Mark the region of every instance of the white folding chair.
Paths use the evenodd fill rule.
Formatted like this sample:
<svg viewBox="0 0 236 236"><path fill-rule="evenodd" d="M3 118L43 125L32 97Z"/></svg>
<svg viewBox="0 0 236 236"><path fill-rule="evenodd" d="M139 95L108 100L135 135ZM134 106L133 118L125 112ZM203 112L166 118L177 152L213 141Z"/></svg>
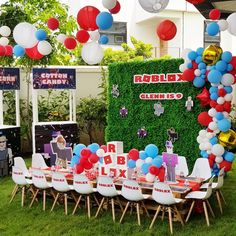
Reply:
<svg viewBox="0 0 236 236"><path fill-rule="evenodd" d="M124 180L121 191L121 194L124 198L128 200L126 206L120 219L120 223L122 223L123 220L129 206L132 202L135 206L136 204L137 215L138 225L141 225L140 218L140 203L138 202L141 202L142 206L144 209L148 217L149 217L149 214L145 205L144 204L143 200L148 199L150 196L151 195L143 194L139 185L136 181L132 180Z"/></svg>
<svg viewBox="0 0 236 236"><path fill-rule="evenodd" d="M29 207L33 207L32 206L40 190L44 191L43 192L43 211L45 211L46 207L46 192L49 188L51 190L50 192L51 194L54 198L55 200L55 196L52 190L52 184L48 182L47 182L46 178L44 174L41 170L33 170L32 177L32 181L34 186L37 188L35 192Z"/></svg>
<svg viewBox="0 0 236 236"><path fill-rule="evenodd" d="M162 220L163 220L165 212L168 211L169 219L170 231L172 235L173 233L172 216L172 212L177 214L177 216L179 219L182 225L184 225L184 223L180 214L176 206L177 204L182 202L183 200L184 199L174 198L174 197L170 188L168 184L160 182L155 182L152 193L152 197L159 205L154 216L149 228L150 229L152 228L159 213L162 209Z"/></svg>
<svg viewBox="0 0 236 236"><path fill-rule="evenodd" d="M26 166L24 159L21 157L15 157L14 160L14 166L22 170L24 174L25 177L30 178L32 177L29 171Z"/></svg>
<svg viewBox="0 0 236 236"><path fill-rule="evenodd" d="M203 205L206 221L206 222L208 226L210 225L209 220L207 207L207 205L209 209L212 216L213 217L215 217L215 215L208 200L212 193L212 188L213 176L208 183L207 191L193 191L191 192L184 197L187 199L193 199L191 206L186 219L185 222L187 222L188 221L194 206L197 199L203 201Z"/></svg>
<svg viewBox="0 0 236 236"><path fill-rule="evenodd" d="M102 197L103 197L97 211L95 215L95 219L96 218L101 210L103 205L104 205L105 199L109 205L109 200L111 200L112 212L113 221L115 222L115 203L114 199L116 199L122 211L123 211L123 208L118 197L119 194L120 196L120 191L117 191L115 186L113 182L113 179L107 176L99 176L97 180L97 190Z"/></svg>
<svg viewBox="0 0 236 236"><path fill-rule="evenodd" d="M209 180L207 179L211 178L211 169L207 158L199 158L195 161L192 173L188 176L191 177L195 177L204 179L204 181Z"/></svg>
<svg viewBox="0 0 236 236"><path fill-rule="evenodd" d="M32 155L32 162L31 166L34 168L44 169L48 168L48 167L45 162L43 156L39 153L35 153L33 154Z"/></svg>
<svg viewBox="0 0 236 236"><path fill-rule="evenodd" d="M75 191L80 194L79 198L77 199L76 204L73 211L72 215L74 215L78 207L81 200L82 196L85 196L87 200L87 205L88 215L89 219L91 217L90 202L90 195L96 192L97 192L95 188L92 187L92 185L89 180L85 175L80 174L76 174L74 175L73 186ZM93 195L96 202L98 205L98 202L95 195Z"/></svg>
<svg viewBox="0 0 236 236"><path fill-rule="evenodd" d="M54 208L56 203L57 203L59 196L63 194L64 195L64 199L65 213L67 216L68 212L67 205L67 201L68 195L66 194L72 190L73 190L73 186L68 184L66 179L64 175L63 174L58 172L54 172L52 175L52 186L57 192L55 199L52 206L51 210L52 212ZM73 193L71 192L72 195L75 200L75 197Z"/></svg>
<svg viewBox="0 0 236 236"><path fill-rule="evenodd" d="M12 168L12 178L14 182L16 185L12 193L12 196L10 200L10 204L12 202L19 188L21 188L22 193L21 200L21 205L23 208L24 204L25 196L25 192L29 186L33 193L33 191L31 187L32 183L32 180L27 179L24 174L22 170L14 166Z"/></svg>
<svg viewBox="0 0 236 236"><path fill-rule="evenodd" d="M179 175L184 174L182 175L187 176L189 173L187 162L185 157L183 156L178 156L178 163L175 168L175 171L176 175Z"/></svg>
<svg viewBox="0 0 236 236"><path fill-rule="evenodd" d="M222 199L226 206L226 202L224 197L221 191L222 190L220 190L223 185L224 181L224 168L222 168L219 173L218 177L218 181L216 183L214 182L213 181L212 186L213 192L215 192L217 200L220 210L221 214L223 214L223 210L221 202ZM199 188L203 189L207 189L209 184L210 183L205 183Z"/></svg>

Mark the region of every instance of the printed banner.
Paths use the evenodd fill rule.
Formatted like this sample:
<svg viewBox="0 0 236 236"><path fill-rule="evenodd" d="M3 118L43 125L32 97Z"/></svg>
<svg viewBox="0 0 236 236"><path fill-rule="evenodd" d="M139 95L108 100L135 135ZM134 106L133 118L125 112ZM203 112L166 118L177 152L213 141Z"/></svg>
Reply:
<svg viewBox="0 0 236 236"><path fill-rule="evenodd" d="M19 90L20 88L20 72L19 68L0 68L0 90Z"/></svg>
<svg viewBox="0 0 236 236"><path fill-rule="evenodd" d="M34 68L33 71L33 88L36 89L76 89L76 73L75 69L68 69L48 68Z"/></svg>

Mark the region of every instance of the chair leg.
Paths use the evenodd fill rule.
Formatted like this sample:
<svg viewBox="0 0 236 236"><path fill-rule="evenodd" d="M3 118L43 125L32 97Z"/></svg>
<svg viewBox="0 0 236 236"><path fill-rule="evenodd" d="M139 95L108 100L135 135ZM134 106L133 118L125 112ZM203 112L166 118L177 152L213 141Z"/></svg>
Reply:
<svg viewBox="0 0 236 236"><path fill-rule="evenodd" d="M69 214L68 213L67 202L67 194L65 192L64 196L64 200L65 210L65 215Z"/></svg>
<svg viewBox="0 0 236 236"><path fill-rule="evenodd" d="M91 218L90 204L90 197L88 194L87 199L87 205L88 213L88 217Z"/></svg>
<svg viewBox="0 0 236 236"><path fill-rule="evenodd" d="M52 212L58 199L60 194L58 192L53 203L52 207L50 211Z"/></svg>
<svg viewBox="0 0 236 236"><path fill-rule="evenodd" d="M97 205L99 206L99 202L96 196L95 195L94 193L93 196L93 197Z"/></svg>
<svg viewBox="0 0 236 236"><path fill-rule="evenodd" d="M154 216L152 221L149 227L150 230L153 226L153 224L154 224L157 217L161 209L161 205L159 205Z"/></svg>
<svg viewBox="0 0 236 236"><path fill-rule="evenodd" d="M123 207L118 196L116 198L122 212L124 211Z"/></svg>
<svg viewBox="0 0 236 236"><path fill-rule="evenodd" d="M115 209L114 200L115 199L111 198L112 212L113 223L114 221L115 223Z"/></svg>
<svg viewBox="0 0 236 236"><path fill-rule="evenodd" d="M95 215L95 219L97 217L102 207L105 200L105 197L103 197L98 209Z"/></svg>
<svg viewBox="0 0 236 236"><path fill-rule="evenodd" d="M140 206L138 202L136 205L137 213L138 225L140 226L141 225L140 216Z"/></svg>
<svg viewBox="0 0 236 236"><path fill-rule="evenodd" d="M216 194L218 205L220 209L221 214L223 214L223 211L221 201L219 192L216 190Z"/></svg>
<svg viewBox="0 0 236 236"><path fill-rule="evenodd" d="M80 201L82 197L82 196L81 194L76 202L76 204L72 213L72 215L74 215L79 205Z"/></svg>
<svg viewBox="0 0 236 236"><path fill-rule="evenodd" d="M207 198L206 202L211 214L214 219L215 217L215 215L209 202Z"/></svg>
<svg viewBox="0 0 236 236"><path fill-rule="evenodd" d="M29 208L31 208L38 194L39 190L40 189L37 189L33 197L29 206Z"/></svg>
<svg viewBox="0 0 236 236"><path fill-rule="evenodd" d="M203 203L204 211L206 220L208 227L210 225L209 220L207 208L206 203L204 200Z"/></svg>
<svg viewBox="0 0 236 236"><path fill-rule="evenodd" d="M183 227L184 225L184 223L181 215L179 211L176 206L175 204L174 207L174 208L177 214L177 216L179 219L182 225Z"/></svg>
<svg viewBox="0 0 236 236"><path fill-rule="evenodd" d="M191 205L190 209L186 218L185 222L188 222L190 216L192 212L193 208L195 204L195 201L193 201Z"/></svg>
<svg viewBox="0 0 236 236"><path fill-rule="evenodd" d="M130 202L128 201L122 215L120 219L120 223L122 223L123 219L130 204Z"/></svg>
<svg viewBox="0 0 236 236"><path fill-rule="evenodd" d="M25 186L23 186L22 189L22 193L21 206L23 207L24 206L25 192Z"/></svg>
<svg viewBox="0 0 236 236"><path fill-rule="evenodd" d="M141 201L141 203L148 217L150 218L150 216L148 211L143 201Z"/></svg>
<svg viewBox="0 0 236 236"><path fill-rule="evenodd" d="M19 186L16 184L12 192L12 196L9 202L10 204L12 202L18 190Z"/></svg>
<svg viewBox="0 0 236 236"><path fill-rule="evenodd" d="M170 231L172 235L173 233L173 229L172 218L171 207L168 207L169 221Z"/></svg>
<svg viewBox="0 0 236 236"><path fill-rule="evenodd" d="M225 205L227 205L225 199L221 190L219 190L220 195Z"/></svg>
<svg viewBox="0 0 236 236"><path fill-rule="evenodd" d="M50 192L54 199L55 201L56 196L52 188L51 187ZM57 200L57 205L60 205L58 201Z"/></svg>
<svg viewBox="0 0 236 236"><path fill-rule="evenodd" d="M43 193L43 211L45 211L46 207L46 191L44 188Z"/></svg>
<svg viewBox="0 0 236 236"><path fill-rule="evenodd" d="M161 218L163 222L164 218L166 209L163 205L162 210L162 218Z"/></svg>
<svg viewBox="0 0 236 236"><path fill-rule="evenodd" d="M77 201L77 199L73 192L74 191L71 191L71 195L73 198L76 203Z"/></svg>

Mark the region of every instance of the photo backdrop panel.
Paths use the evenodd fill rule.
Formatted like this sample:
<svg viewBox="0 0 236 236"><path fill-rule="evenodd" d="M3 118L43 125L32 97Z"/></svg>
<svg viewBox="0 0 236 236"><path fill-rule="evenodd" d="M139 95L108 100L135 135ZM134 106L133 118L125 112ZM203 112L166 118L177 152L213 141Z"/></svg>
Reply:
<svg viewBox="0 0 236 236"><path fill-rule="evenodd" d="M170 73L179 74L179 66L183 61L180 59L173 59L169 60L160 60L140 62L125 63L113 64L109 66L109 79L108 96L109 100L108 107L108 125L106 131L106 141L111 141L115 140L124 142L125 151L128 152L132 147L141 150L148 144L153 143L159 147L160 153L165 151L165 142L168 138L166 130L173 127L180 137L174 144L174 151L180 155L186 156L189 160L190 166L199 155L198 143L196 142L196 138L201 127L197 120L197 116L203 109L196 97L199 93L199 89L194 88L191 83L185 82L178 83L174 82L168 83L134 83L134 75L143 75L164 74L165 76ZM139 98L142 93L148 94L151 93L175 93L184 95L180 100L143 100ZM158 117L155 113L154 105L160 102L165 111ZM137 133L141 127L145 127L148 133L146 137L139 139ZM194 104L191 111L187 111L185 105L189 96L191 96ZM118 85L119 97L112 97L113 84ZM128 115L122 118L118 110L123 106L128 110Z"/></svg>

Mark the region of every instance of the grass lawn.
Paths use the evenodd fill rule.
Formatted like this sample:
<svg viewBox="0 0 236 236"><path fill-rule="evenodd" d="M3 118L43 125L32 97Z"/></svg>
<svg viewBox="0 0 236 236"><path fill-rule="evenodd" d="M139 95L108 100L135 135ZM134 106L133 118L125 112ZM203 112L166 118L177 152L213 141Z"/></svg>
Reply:
<svg viewBox="0 0 236 236"><path fill-rule="evenodd" d="M82 236L91 235L95 236L100 235L124 235L128 236L133 235L169 235L169 228L167 219L162 222L159 218L156 222L152 230L148 230L150 220L147 216L141 218L142 227L139 227L136 222L136 214L126 216L124 224L112 223L111 211L103 212L97 219L93 218L89 221L84 209L78 209L76 215L71 215L75 203L70 202L68 209L69 215L65 217L63 205L56 206L54 212L50 213L49 210L52 204L51 200L47 199L46 213L42 211L42 201L36 202L30 210L28 197L24 208L20 207L20 195L17 195L13 202L9 204L10 195L14 185L10 177L0 179L0 236L11 235L9 236L18 235L84 235ZM234 165L234 170L230 172L225 180L225 184L223 188L223 193L228 205L224 209L224 214L221 215L214 199L210 199L216 216L215 220L210 217L211 227L206 226L204 215L192 215L189 222L183 227L178 223L174 222L174 235L189 236L197 235L202 236L221 235L236 236L236 165ZM116 212L117 220L120 216L120 212ZM93 209L91 214L95 214L96 209Z"/></svg>

